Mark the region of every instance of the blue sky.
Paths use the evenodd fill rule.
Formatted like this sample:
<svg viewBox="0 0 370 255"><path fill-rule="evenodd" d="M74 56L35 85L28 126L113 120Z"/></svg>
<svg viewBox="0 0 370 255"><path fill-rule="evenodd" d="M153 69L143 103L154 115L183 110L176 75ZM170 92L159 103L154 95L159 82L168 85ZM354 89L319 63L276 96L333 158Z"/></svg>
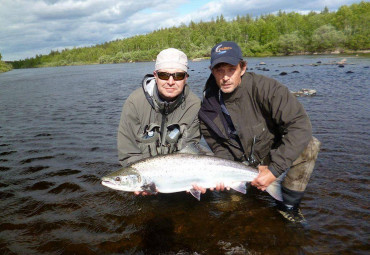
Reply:
<svg viewBox="0 0 370 255"><path fill-rule="evenodd" d="M197 0L193 0L189 1L184 1L184 3L180 5L177 9L177 10L181 15L185 15L192 12L193 10L198 9L205 5L205 4L213 1L209 0L201 0L195 1Z"/></svg>
<svg viewBox="0 0 370 255"><path fill-rule="evenodd" d="M326 5L330 11L335 11L341 6L361 2L357 0L264 0L141 0L0 0L0 52L4 60L18 60L33 57L37 54L48 54L52 50L61 50L67 48L90 46L113 40L120 39L140 34L145 34L157 29L187 24L191 21L208 21L222 14L228 21L239 15L249 14L256 17L262 14L275 13L279 11L306 13L310 11L322 11Z"/></svg>

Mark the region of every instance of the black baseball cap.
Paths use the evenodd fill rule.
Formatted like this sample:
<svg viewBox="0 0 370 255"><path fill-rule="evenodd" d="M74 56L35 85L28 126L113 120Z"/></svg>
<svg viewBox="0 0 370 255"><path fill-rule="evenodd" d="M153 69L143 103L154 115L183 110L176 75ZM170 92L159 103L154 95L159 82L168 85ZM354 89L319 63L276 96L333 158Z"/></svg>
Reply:
<svg viewBox="0 0 370 255"><path fill-rule="evenodd" d="M216 65L220 63L227 63L236 66L243 58L242 53L240 48L235 42L229 41L226 41L219 43L211 49L211 70Z"/></svg>

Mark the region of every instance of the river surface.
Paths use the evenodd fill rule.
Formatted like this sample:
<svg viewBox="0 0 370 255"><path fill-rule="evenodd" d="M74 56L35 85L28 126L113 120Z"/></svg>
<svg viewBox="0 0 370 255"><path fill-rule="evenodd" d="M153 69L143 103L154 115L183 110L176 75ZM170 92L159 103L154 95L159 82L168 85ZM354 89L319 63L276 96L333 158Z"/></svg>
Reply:
<svg viewBox="0 0 370 255"><path fill-rule="evenodd" d="M250 70L277 79L293 91L303 88L317 89L317 96L299 98L311 118L314 134L322 143L322 148L312 177L300 207L309 224L304 226L288 223L276 211L272 200L268 195L253 188L245 195L232 191L218 193L208 191L199 202L186 192L143 197L109 189L100 184L101 177L119 168L116 147L116 134L122 106L129 94L139 86L145 73L151 73L155 63L136 63L14 70L0 75L0 254L370 254L370 238L369 218L370 214L370 173L369 169L370 129L370 59L363 57L347 57L347 64L342 67L331 64L344 58L340 56L300 56L296 57L248 58ZM209 60L190 63L189 85L199 97L209 73ZM288 73L282 77L281 72ZM258 64L263 61L264 67Z"/></svg>

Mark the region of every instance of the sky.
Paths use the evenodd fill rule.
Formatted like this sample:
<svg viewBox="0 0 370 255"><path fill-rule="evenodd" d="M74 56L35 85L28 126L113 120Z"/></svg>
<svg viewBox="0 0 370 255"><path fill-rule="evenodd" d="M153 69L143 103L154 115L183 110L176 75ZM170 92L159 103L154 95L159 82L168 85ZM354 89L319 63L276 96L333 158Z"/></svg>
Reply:
<svg viewBox="0 0 370 255"><path fill-rule="evenodd" d="M152 32L157 29L176 26L183 24L188 25L190 21L209 21L222 14L226 20L231 20L238 15L243 16L249 13L253 18L265 14L276 13L280 10L287 12L298 12L303 14L313 11L321 12L326 6L331 11L335 11L341 6L360 2L360 0L233 0L117 0L0 0L0 52L3 60L8 61L30 58L42 54L48 54L53 50L61 50L67 48L91 46L114 40Z"/></svg>

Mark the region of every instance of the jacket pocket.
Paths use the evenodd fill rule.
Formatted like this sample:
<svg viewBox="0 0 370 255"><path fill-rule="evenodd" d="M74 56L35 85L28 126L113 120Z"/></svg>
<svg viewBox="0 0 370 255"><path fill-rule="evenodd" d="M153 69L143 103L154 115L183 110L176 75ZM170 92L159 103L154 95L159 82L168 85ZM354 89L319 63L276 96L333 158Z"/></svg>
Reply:
<svg viewBox="0 0 370 255"><path fill-rule="evenodd" d="M160 144L160 126L157 124L152 124L148 125L142 137L138 140L138 145L143 154L147 154L151 156L155 156L159 154L158 149L158 148Z"/></svg>
<svg viewBox="0 0 370 255"><path fill-rule="evenodd" d="M166 153L172 153L178 150L179 150L180 145L178 144L181 142L182 134L186 131L182 128L181 128L179 124L172 124L168 126L167 127L167 134L165 138L166 145L165 143L165 145L168 149Z"/></svg>
<svg viewBox="0 0 370 255"><path fill-rule="evenodd" d="M258 161L262 161L269 153L271 149L271 147L273 143L273 135L272 135L264 122L262 122L252 127L253 136L254 140L254 154L258 160Z"/></svg>

